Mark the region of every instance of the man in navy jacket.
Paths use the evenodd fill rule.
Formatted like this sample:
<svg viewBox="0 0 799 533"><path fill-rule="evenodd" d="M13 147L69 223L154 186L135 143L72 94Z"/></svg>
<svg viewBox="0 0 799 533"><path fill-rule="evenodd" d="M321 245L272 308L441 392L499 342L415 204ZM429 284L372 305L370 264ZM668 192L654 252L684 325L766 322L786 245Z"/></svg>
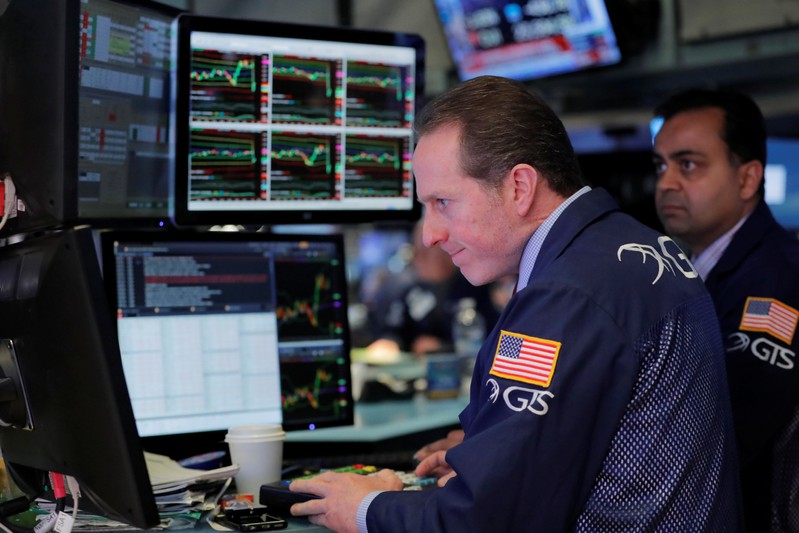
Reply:
<svg viewBox="0 0 799 533"><path fill-rule="evenodd" d="M471 283L481 285L508 275L518 275L517 289L479 353L469 404L460 417L466 437L458 445L425 458L416 473L439 473L441 487L419 492L399 492L400 482L389 470L371 478L331 473L292 483L291 489L319 494L324 498L295 505L291 511L337 531L405 532L472 531L739 531L739 489L720 333L712 302L695 270L675 243L623 215L608 194L585 186L565 128L551 109L521 84L504 78L480 77L455 87L430 103L417 120L418 143L413 160L419 200L425 205L424 244L444 249Z"/></svg>
<svg viewBox="0 0 799 533"><path fill-rule="evenodd" d="M659 215L668 233L682 240L691 250L693 263L704 280L717 308L727 353L727 365L742 478L745 521L749 531L799 532L799 370L796 365L799 336L795 334L799 311L799 241L776 222L764 200L764 169L766 162L766 131L763 116L755 103L745 94L724 91L690 90L672 96L654 112L665 121L655 139L655 161L658 174L656 201Z"/></svg>

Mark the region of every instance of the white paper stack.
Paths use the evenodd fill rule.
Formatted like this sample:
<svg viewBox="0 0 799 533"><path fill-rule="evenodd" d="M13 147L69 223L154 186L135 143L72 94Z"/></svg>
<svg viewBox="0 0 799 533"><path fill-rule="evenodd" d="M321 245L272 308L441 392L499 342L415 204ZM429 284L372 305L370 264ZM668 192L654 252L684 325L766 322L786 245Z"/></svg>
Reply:
<svg viewBox="0 0 799 533"><path fill-rule="evenodd" d="M210 470L200 470L187 468L182 466L172 459L166 456L145 452L146 464L153 492L156 496L167 493L172 493L186 489L191 486L208 482L232 478L239 470L238 464Z"/></svg>

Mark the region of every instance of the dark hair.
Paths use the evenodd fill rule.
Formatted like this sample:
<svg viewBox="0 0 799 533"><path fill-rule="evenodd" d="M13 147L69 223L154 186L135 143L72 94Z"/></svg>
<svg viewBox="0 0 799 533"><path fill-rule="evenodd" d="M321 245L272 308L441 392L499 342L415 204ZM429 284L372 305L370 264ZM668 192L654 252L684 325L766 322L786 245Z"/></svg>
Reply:
<svg viewBox="0 0 799 533"><path fill-rule="evenodd" d="M415 129L418 138L442 126L457 124L460 128L460 143L461 167L467 175L484 183L487 187L497 189L502 180L515 165L523 163L529 164L541 173L555 192L568 197L585 184L570 140L563 124L551 108L539 97L517 81L496 76L481 76L463 83L441 94L427 104L417 117Z"/></svg>
<svg viewBox="0 0 799 533"><path fill-rule="evenodd" d="M766 139L767 135L764 117L759 107L749 96L739 92L727 90L691 89L673 95L655 108L655 115L666 120L681 112L707 108L717 108L723 110L725 119L722 133L722 137L728 148L732 163L736 165L755 160L759 161L765 169L767 157ZM763 189L763 182L761 182L761 193Z"/></svg>

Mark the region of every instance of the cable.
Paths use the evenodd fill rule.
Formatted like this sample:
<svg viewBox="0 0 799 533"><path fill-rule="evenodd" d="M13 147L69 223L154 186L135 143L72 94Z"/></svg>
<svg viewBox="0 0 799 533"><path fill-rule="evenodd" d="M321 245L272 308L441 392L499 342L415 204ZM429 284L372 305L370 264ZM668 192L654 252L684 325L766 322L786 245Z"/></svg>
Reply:
<svg viewBox="0 0 799 533"><path fill-rule="evenodd" d="M58 513L65 510L66 505L66 488L64 482L64 475L53 472L49 472L49 476L51 485L56 502L55 512Z"/></svg>
<svg viewBox="0 0 799 533"><path fill-rule="evenodd" d="M66 476L66 482L73 499L73 508L72 513L73 523L77 519L78 509L79 508L78 503L80 496L80 490L78 481L74 477L70 476Z"/></svg>
<svg viewBox="0 0 799 533"><path fill-rule="evenodd" d="M16 192L14 183L9 173L4 173L2 177L5 186L4 193L4 209L2 219L0 222L0 230L4 227L11 215L16 199Z"/></svg>
<svg viewBox="0 0 799 533"><path fill-rule="evenodd" d="M8 520L7 517L15 515L26 511L30 509L31 501L28 497L23 496L4 502L0 503L0 529L6 533L31 533L34 529L21 526Z"/></svg>

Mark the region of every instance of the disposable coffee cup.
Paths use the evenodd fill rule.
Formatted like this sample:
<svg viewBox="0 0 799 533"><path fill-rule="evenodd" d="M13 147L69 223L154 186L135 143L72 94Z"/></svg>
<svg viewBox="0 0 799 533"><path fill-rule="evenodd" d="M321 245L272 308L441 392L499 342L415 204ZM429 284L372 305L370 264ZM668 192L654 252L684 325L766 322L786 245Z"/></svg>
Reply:
<svg viewBox="0 0 799 533"><path fill-rule="evenodd" d="M283 450L285 434L280 424L271 424L267 425L254 425L236 426L229 428L225 440L229 447L232 463L239 465L239 470L235 477L236 489L238 494L252 494L257 498L262 484L279 481L281 477Z"/></svg>

